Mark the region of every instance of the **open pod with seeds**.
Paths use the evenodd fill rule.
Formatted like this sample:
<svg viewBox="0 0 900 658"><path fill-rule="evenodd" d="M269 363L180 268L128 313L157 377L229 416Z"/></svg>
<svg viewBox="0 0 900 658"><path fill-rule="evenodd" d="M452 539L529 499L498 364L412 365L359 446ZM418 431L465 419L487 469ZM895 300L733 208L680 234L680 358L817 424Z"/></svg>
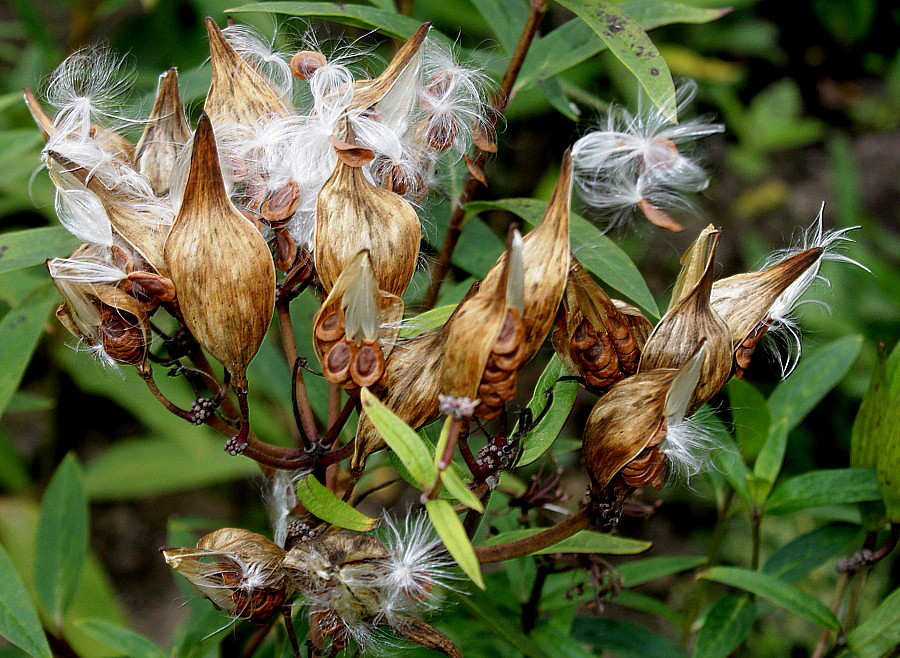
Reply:
<svg viewBox="0 0 900 658"><path fill-rule="evenodd" d="M710 303L715 255L720 232L711 225L705 228L681 258L682 268L677 278L668 310L655 328L644 346L639 369L641 373L662 369L680 368L685 365L701 342L705 344L705 359L691 405L693 411L719 391L730 378L732 366L732 340L729 327L713 308Z"/></svg>
<svg viewBox="0 0 900 658"><path fill-rule="evenodd" d="M336 280L333 288L313 319L313 346L322 365L326 379L356 393L360 388L375 386L385 373L385 365L398 335L404 307L399 297L378 289L368 250L360 251Z"/></svg>
<svg viewBox="0 0 900 658"><path fill-rule="evenodd" d="M161 548L165 561L215 605L233 617L245 619L257 624L263 624L274 614L282 611L296 588L282 567L285 551L266 537L246 530L234 528L222 528L206 535L197 542L196 548Z"/></svg>
<svg viewBox="0 0 900 658"><path fill-rule="evenodd" d="M142 135L135 148L135 166L148 180L154 192L160 196L168 193L173 170L179 153L192 135L186 123L178 89L178 77L176 68L172 68L161 76L155 101Z"/></svg>
<svg viewBox="0 0 900 658"><path fill-rule="evenodd" d="M354 112L361 112L373 107L378 111L378 103L403 79L404 75L412 75L417 74L421 57L421 49L431 27L431 22L425 22L416 31L398 50L382 73L373 79L359 80L354 83L353 98L349 111ZM379 108L384 111L392 108Z"/></svg>
<svg viewBox="0 0 900 658"><path fill-rule="evenodd" d="M259 232L230 201L224 185L212 125L205 113L200 119L194 138L190 167L181 205L165 245L165 258L186 326L201 346L222 363L231 376L242 410L241 431L229 451L240 452L245 445L246 434L249 430L246 405L247 380L246 368L258 350L271 320L274 307L275 281L274 265L267 244Z"/></svg>
<svg viewBox="0 0 900 658"><path fill-rule="evenodd" d="M441 377L441 394L453 398L464 398L477 403L474 413L478 418L495 419L502 413L506 402L514 397L517 381L517 373L526 360L525 328L522 316L524 302L523 241L518 231L514 231L501 274L485 281L476 294L461 304L458 312L451 323L446 349L448 357Z"/></svg>
<svg viewBox="0 0 900 658"><path fill-rule="evenodd" d="M572 161L568 151L563 158L561 169L556 185L540 224L524 236L522 249L523 291L523 304L521 318L524 324L525 336L524 362L529 361L539 350L552 326L559 305L565 291L570 262L569 230L572 180ZM486 288L496 285L496 279L502 277L507 252L505 252L485 277L482 288Z"/></svg>
<svg viewBox="0 0 900 658"><path fill-rule="evenodd" d="M402 296L411 279L416 267L422 234L418 215L412 206L399 195L371 184L361 168L365 158L358 158L348 149L338 149L338 159L332 175L319 192L316 210L315 265L320 280L326 291L330 292L339 276L361 250L368 250L379 289L396 296Z"/></svg>
<svg viewBox="0 0 900 658"><path fill-rule="evenodd" d="M772 322L771 311L777 300L823 256L824 248L814 247L791 255L764 270L735 275L715 282L712 287L711 306L723 319L728 326L732 337L735 376L741 378L749 364L755 349Z"/></svg>
<svg viewBox="0 0 900 658"><path fill-rule="evenodd" d="M574 257L565 296L552 337L553 346L570 373L584 378L586 388L597 395L602 394L616 382L637 372L642 349L652 329L652 325L638 309L618 300L611 300Z"/></svg>
<svg viewBox="0 0 900 658"><path fill-rule="evenodd" d="M583 458L592 483L592 502L603 521L614 520L627 494L635 488L651 485L658 489L662 487L667 468L664 442L668 433L684 421L701 374L705 356L705 345L701 344L680 369L662 369L641 372L618 382L597 401L590 414L583 433Z"/></svg>

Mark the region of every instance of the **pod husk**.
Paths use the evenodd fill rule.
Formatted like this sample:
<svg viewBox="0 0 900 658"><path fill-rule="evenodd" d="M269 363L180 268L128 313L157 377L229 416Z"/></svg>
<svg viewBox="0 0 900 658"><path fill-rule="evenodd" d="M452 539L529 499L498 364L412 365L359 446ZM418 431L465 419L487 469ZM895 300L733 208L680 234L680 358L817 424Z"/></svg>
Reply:
<svg viewBox="0 0 900 658"><path fill-rule="evenodd" d="M732 338L728 326L710 305L715 253L720 231L709 225L685 253L682 259L682 270L676 283L669 309L657 325L643 349L639 371L644 372L668 368L678 369L685 365L695 352L698 344L705 341L705 360L690 408L695 409L715 395L729 379L732 369Z"/></svg>
<svg viewBox="0 0 900 658"><path fill-rule="evenodd" d="M265 241L258 231L231 202L225 189L210 117L202 114L195 134L190 169L181 205L165 247L165 258L186 325L199 343L233 375L235 390L246 390L245 369L259 348L271 320L274 307L275 279L274 264Z"/></svg>
<svg viewBox="0 0 900 658"><path fill-rule="evenodd" d="M192 135L185 121L179 94L177 70L173 67L161 77L155 101L143 133L136 146L135 155L136 168L148 179L154 192L161 196L168 193L173 168L180 150Z"/></svg>
<svg viewBox="0 0 900 658"><path fill-rule="evenodd" d="M322 188L318 196L316 212L315 267L325 291L330 292L340 274L360 251L368 249L379 289L396 296L402 296L415 271L422 234L418 216L410 204L394 193L374 186L366 178L361 168L347 165L339 159L332 175Z"/></svg>
<svg viewBox="0 0 900 658"><path fill-rule="evenodd" d="M214 124L239 124L245 126L254 126L269 119L290 116L290 112L281 99L261 74L251 65L241 58L212 18L207 17L206 24L210 47L210 54L212 69L212 81L204 105L204 110Z"/></svg>
<svg viewBox="0 0 900 658"><path fill-rule="evenodd" d="M432 25L429 21L420 26L414 34L399 49L383 72L374 79L355 81L353 98L350 108L351 110L362 111L378 103L390 90L407 67L416 59Z"/></svg>

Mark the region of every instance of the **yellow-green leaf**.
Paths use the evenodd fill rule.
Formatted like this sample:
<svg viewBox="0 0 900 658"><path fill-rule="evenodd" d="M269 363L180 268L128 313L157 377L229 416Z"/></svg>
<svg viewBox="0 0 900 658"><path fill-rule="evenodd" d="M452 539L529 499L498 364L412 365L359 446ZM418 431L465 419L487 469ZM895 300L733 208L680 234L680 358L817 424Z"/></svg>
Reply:
<svg viewBox="0 0 900 658"><path fill-rule="evenodd" d="M481 502L465 484L451 465L451 466L441 472L440 476L443 484L448 493L461 503L466 506L480 513L484 513L484 508Z"/></svg>
<svg viewBox="0 0 900 658"><path fill-rule="evenodd" d="M478 560L471 543L461 522L448 501L440 499L426 501L426 509L434 527L450 554L465 573L479 588L486 589Z"/></svg>
<svg viewBox="0 0 900 658"><path fill-rule="evenodd" d="M391 450L395 452L410 474L423 488L432 486L437 476L437 469L430 450L423 443L415 431L376 398L366 387L361 390L362 407Z"/></svg>
<svg viewBox="0 0 900 658"><path fill-rule="evenodd" d="M310 475L300 479L297 483L296 490L298 498L309 511L319 518L333 525L360 532L365 532L373 529L379 524L378 520L367 517L339 498L327 488Z"/></svg>

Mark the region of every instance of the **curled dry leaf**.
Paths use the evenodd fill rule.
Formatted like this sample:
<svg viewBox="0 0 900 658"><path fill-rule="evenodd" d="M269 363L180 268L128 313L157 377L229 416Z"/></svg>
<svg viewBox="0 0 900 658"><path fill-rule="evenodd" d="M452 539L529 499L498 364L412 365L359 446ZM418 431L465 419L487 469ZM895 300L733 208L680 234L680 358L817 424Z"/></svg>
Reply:
<svg viewBox="0 0 900 658"><path fill-rule="evenodd" d="M168 193L172 173L178 154L191 135L185 120L179 94L177 70L173 67L161 77L155 101L144 130L135 150L135 166L148 180L154 192L160 196Z"/></svg>

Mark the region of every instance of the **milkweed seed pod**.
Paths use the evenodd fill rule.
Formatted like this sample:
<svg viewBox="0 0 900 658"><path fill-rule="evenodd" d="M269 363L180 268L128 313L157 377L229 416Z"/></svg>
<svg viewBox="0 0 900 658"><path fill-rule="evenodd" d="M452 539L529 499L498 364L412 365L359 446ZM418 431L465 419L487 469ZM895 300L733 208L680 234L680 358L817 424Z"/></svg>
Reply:
<svg viewBox="0 0 900 658"><path fill-rule="evenodd" d="M523 239L515 230L500 276L487 279L474 296L462 303L451 324L446 349L448 357L444 367L441 382L441 394L451 398L463 398L478 403L474 410L476 417L492 419L500 415L506 402L515 395L517 370L525 363L525 328L522 319L522 308L524 304Z"/></svg>
<svg viewBox="0 0 900 658"><path fill-rule="evenodd" d="M200 119L195 135L189 173L181 205L165 247L165 255L186 325L198 342L232 374L235 391L246 391L245 369L258 350L270 322L274 306L275 277L272 259L265 241L258 231L232 204L225 190L212 125L205 113Z"/></svg>
<svg viewBox="0 0 900 658"><path fill-rule="evenodd" d="M426 22L420 26L414 34L399 49L383 72L374 79L364 80L359 80L354 83L353 100L348 110L360 112L377 104L392 88L411 65L416 66L420 51L431 27L431 22Z"/></svg>
<svg viewBox="0 0 900 658"><path fill-rule="evenodd" d="M368 250L379 290L396 296L402 296L413 275L416 266L422 233L418 216L411 205L395 193L376 187L369 182L360 166L351 166L339 157L332 175L319 192L316 209L315 264L320 280L326 291L330 292L340 274L360 251Z"/></svg>
<svg viewBox="0 0 900 658"><path fill-rule="evenodd" d="M237 124L253 126L271 119L291 116L290 112L280 97L263 76L235 50L216 23L209 16L206 20L212 70L212 81L204 105L204 110L214 125Z"/></svg>
<svg viewBox="0 0 900 658"><path fill-rule="evenodd" d="M399 297L378 290L368 251L361 251L340 275L331 291L313 319L313 345L321 363L326 379L354 392L361 388L374 386L385 373L385 360L389 356L398 335L404 307Z"/></svg>
<svg viewBox="0 0 900 658"><path fill-rule="evenodd" d="M161 76L155 101L143 133L135 149L135 166L148 180L154 192L160 196L168 193L172 173L178 154L191 135L185 120L178 89L178 77L176 68L172 68Z"/></svg>
<svg viewBox="0 0 900 658"><path fill-rule="evenodd" d="M217 608L224 610L232 617L245 619L257 624L263 624L274 614L281 611L295 588L281 566L286 551L263 536L243 529L223 528L202 537L195 548L163 548L162 552L166 562L185 578Z"/></svg>
<svg viewBox="0 0 900 658"><path fill-rule="evenodd" d="M616 382L637 372L642 349L653 327L639 310L620 302L618 306L585 271L574 257L568 281L566 295L558 320L559 325L552 335L553 346L571 373L583 376L587 390L600 395Z"/></svg>
<svg viewBox="0 0 900 658"><path fill-rule="evenodd" d="M691 409L696 409L718 392L730 377L732 364L732 339L728 326L710 305L715 253L720 231L709 225L682 256L682 268L676 281L669 308L654 330L644 347L639 370L644 372L666 368L680 368L690 359L698 343L705 341L705 358L698 386L691 404Z"/></svg>
<svg viewBox="0 0 900 658"><path fill-rule="evenodd" d="M563 158L561 169L557 183L540 224L524 236L522 253L524 277L524 303L522 317L525 330L524 362L529 361L537 352L543 343L551 327L564 292L570 263L569 229L572 177L572 161L568 152ZM482 288L487 288L495 285L495 279L501 276L503 265L507 257L505 252L485 277Z"/></svg>

